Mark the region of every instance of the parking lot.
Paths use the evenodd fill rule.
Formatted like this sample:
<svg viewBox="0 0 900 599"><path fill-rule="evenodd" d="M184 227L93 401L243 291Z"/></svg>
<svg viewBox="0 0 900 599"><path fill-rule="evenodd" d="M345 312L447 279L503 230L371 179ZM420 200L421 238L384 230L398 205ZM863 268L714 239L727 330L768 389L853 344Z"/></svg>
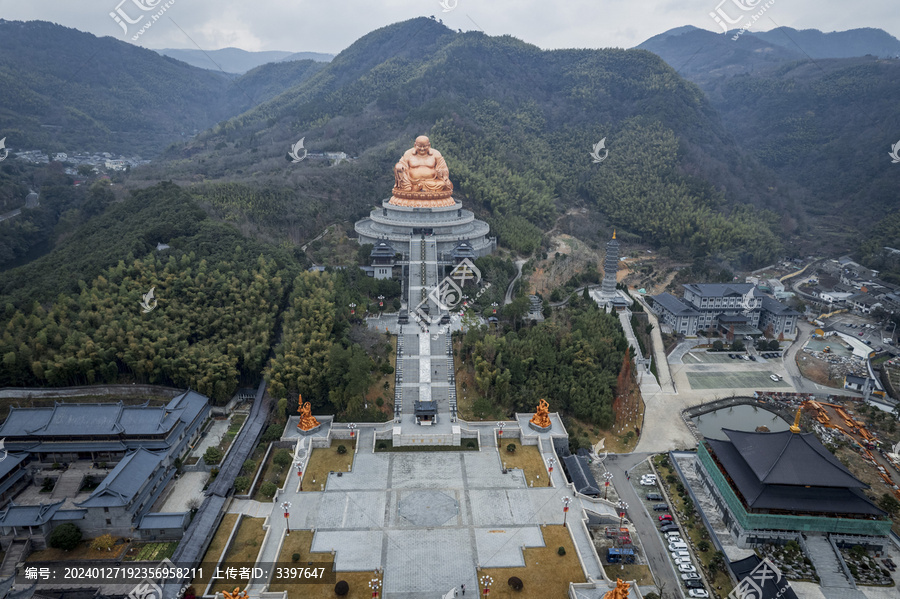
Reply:
<svg viewBox="0 0 900 599"><path fill-rule="evenodd" d="M896 333L893 326L883 327L872 319L859 315L843 313L826 320L827 326L843 333L856 337L877 351L886 351L893 354L898 354L897 346L892 346L884 342L884 338L896 339Z"/></svg>
<svg viewBox="0 0 900 599"><path fill-rule="evenodd" d="M655 529L655 534L660 538L669 562L668 566L674 570L676 579L680 582L682 594L687 597L707 597L705 585L698 570L698 563L687 544L683 546L671 543L683 543L678 523L674 521L674 517L668 509L662 509L663 504L668 508L659 485L651 480L644 480L644 476L652 476L650 466L645 462L631 470L631 481L636 493L641 499L643 511L648 514ZM642 517L632 507L628 507L633 518ZM671 524L665 525L661 519L672 519Z"/></svg>
<svg viewBox="0 0 900 599"><path fill-rule="evenodd" d="M792 386L780 377L777 382L770 378L773 372L769 371L720 371L718 372L686 372L688 381L692 389L738 389L749 388L753 389L788 388Z"/></svg>

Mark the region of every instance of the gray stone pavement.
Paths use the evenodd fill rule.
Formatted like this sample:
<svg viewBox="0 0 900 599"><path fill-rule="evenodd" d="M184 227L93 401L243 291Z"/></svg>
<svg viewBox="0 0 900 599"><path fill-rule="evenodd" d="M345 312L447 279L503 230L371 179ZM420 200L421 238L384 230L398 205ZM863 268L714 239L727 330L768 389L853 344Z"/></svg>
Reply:
<svg viewBox="0 0 900 599"><path fill-rule="evenodd" d="M157 511L162 512L183 512L189 510L188 503L193 499L198 502L202 501L204 484L209 477L209 473L205 472L184 472L178 480L174 480L169 484L173 485L172 489L162 504Z"/></svg>
<svg viewBox="0 0 900 599"><path fill-rule="evenodd" d="M225 420L213 420L206 433L194 447L190 455L201 459L207 449L212 446L217 446L220 442L222 438L227 431L231 421L227 419Z"/></svg>
<svg viewBox="0 0 900 599"><path fill-rule="evenodd" d="M438 597L464 582L469 589L477 589L476 567L523 566L522 547L543 546L541 525L563 523L562 496L573 494L565 485L560 467L553 469L554 487L528 488L521 470L512 470L502 475L498 450L488 443L478 451L372 453L371 426L360 429L360 441L352 472L329 475L323 492L297 492L298 482L290 479L287 489L270 505L247 501L233 503L231 510L261 516L268 512L271 531L258 559L274 562L286 526L278 505L286 499L292 503L289 517L291 529L314 529L313 551L335 551L336 569L353 571L384 570L384 598ZM585 498L574 501L568 517L569 527L589 576L602 581L602 572L591 541L580 522L583 508L607 516L615 511L608 505ZM251 586L251 592L262 590L262 580Z"/></svg>

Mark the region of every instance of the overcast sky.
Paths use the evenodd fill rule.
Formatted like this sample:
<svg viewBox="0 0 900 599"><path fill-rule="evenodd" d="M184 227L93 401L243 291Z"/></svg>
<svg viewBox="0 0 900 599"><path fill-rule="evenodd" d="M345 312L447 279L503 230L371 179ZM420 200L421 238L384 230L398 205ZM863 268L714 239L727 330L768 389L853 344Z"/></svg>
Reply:
<svg viewBox="0 0 900 599"><path fill-rule="evenodd" d="M751 30L767 30L779 26L837 31L862 27L880 27L896 37L900 35L900 6L896 0L724 0L657 0L442 0L451 10L445 12L438 0L19 0L0 0L0 17L9 20L46 20L101 36L110 36L149 48L200 48L207 50L233 46L248 50L316 51L336 54L370 30L417 16L437 16L450 28L466 30L480 29L490 35L509 34L545 49L580 47L633 47L650 37L674 27L690 24L718 32L722 31L710 15L718 8L732 19L757 13L768 3L768 8ZM133 42L132 35L168 2L172 3L160 19ZM117 10L133 20L143 17L138 24L129 26L127 35L109 14ZM742 14L740 4L754 8ZM142 11L141 4L153 10Z"/></svg>

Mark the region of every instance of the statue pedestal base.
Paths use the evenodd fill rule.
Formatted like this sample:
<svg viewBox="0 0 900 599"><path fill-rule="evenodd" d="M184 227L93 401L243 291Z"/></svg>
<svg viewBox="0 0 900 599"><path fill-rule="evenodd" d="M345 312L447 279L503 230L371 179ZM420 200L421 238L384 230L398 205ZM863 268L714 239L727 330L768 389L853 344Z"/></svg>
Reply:
<svg viewBox="0 0 900 599"><path fill-rule="evenodd" d="M321 422L308 430L303 429L298 426L297 430L301 436L306 436L311 435L317 432L322 426Z"/></svg>
<svg viewBox="0 0 900 599"><path fill-rule="evenodd" d="M534 423L529 421L529 427L534 430L540 433L545 433L550 431L552 427L552 423L546 427L542 427Z"/></svg>

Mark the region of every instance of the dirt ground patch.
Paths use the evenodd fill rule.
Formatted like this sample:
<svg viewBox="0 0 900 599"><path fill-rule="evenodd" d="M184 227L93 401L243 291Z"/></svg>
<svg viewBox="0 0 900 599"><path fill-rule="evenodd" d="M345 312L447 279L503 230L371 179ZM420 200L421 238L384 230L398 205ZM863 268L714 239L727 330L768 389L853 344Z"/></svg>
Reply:
<svg viewBox="0 0 900 599"><path fill-rule="evenodd" d="M329 472L349 472L353 461L353 444L348 440L333 440L329 448L318 448L313 450L306 468L303 474L303 491L319 491L326 481ZM338 448L341 444L345 447L346 453L342 454L338 453Z"/></svg>
<svg viewBox="0 0 900 599"><path fill-rule="evenodd" d="M546 599L552 597L567 597L569 583L585 582L586 580L569 533L565 527L560 525L548 525L541 528L545 543L545 547L524 549L525 567L513 568L485 568L477 571L479 582L482 576L487 575L493 577L493 584L490 589L490 598L495 599ZM508 579L513 576L518 577L523 583L523 591L515 591L507 583ZM558 555L558 547L565 548L565 556ZM485 591L480 586L479 595Z"/></svg>
<svg viewBox="0 0 900 599"><path fill-rule="evenodd" d="M632 564L612 564L602 563L603 567L608 577L614 580L618 578L629 582L635 580L638 585L654 585L655 582L650 569L648 565Z"/></svg>
<svg viewBox="0 0 900 599"><path fill-rule="evenodd" d="M327 571L333 569L334 556L329 552L325 553L314 553L310 551L313 538L313 532L309 530L292 530L290 535L285 537L278 560L279 564L288 567L295 566L299 567L308 566L310 561L317 567L326 567ZM287 591L289 599L323 599L335 597L334 583L294 585L273 584L269 587L273 592ZM368 599L373 595L368 582L375 577L374 572L369 571L337 572L335 581L346 581L349 585L349 592L345 597L352 599Z"/></svg>
<svg viewBox="0 0 900 599"><path fill-rule="evenodd" d="M95 551L90 548L90 540L83 540L73 549L69 551L53 548L49 548L33 552L26 558L25 562L48 561L98 560L121 560L128 547L128 543L124 543L114 546L111 551Z"/></svg>
<svg viewBox="0 0 900 599"><path fill-rule="evenodd" d="M817 359L805 352L797 352L796 362L802 376L818 384L835 388L843 388L843 378L833 378L829 377L829 368L827 363Z"/></svg>
<svg viewBox="0 0 900 599"><path fill-rule="evenodd" d="M865 459L856 451L848 447L839 447L835 454L838 458L851 472L854 476L871 487L867 493L870 497L874 496L876 503L885 493L892 494L893 490L888 487L878 473L874 466ZM892 519L892 529L895 533L900 534L900 513L895 513Z"/></svg>

